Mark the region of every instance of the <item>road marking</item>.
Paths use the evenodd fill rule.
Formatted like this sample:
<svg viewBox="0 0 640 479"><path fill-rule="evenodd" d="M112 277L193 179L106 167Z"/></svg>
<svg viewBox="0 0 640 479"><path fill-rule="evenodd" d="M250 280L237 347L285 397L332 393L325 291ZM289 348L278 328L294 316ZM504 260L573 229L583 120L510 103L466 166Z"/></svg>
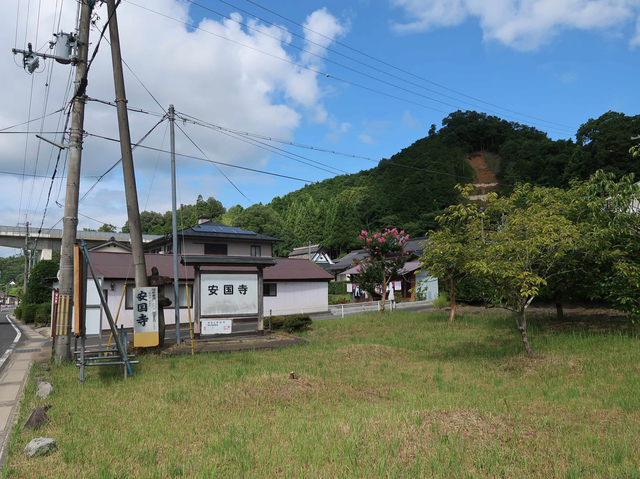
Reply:
<svg viewBox="0 0 640 479"><path fill-rule="evenodd" d="M0 369L9 356L13 351L16 345L20 339L22 333L14 324L10 319L8 314L5 316L16 332L16 336L10 347L7 350L0 359Z"/></svg>

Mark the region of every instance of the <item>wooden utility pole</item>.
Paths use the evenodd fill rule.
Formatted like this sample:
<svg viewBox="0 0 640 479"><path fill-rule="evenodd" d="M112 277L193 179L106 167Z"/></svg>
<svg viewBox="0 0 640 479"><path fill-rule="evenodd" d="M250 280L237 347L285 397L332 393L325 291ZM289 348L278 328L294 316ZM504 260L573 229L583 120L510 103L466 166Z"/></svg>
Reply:
<svg viewBox="0 0 640 479"><path fill-rule="evenodd" d="M25 262L24 271L23 290L23 294L27 292L27 288L30 271L30 263L29 240L29 222L26 222L26 233L24 251L24 256Z"/></svg>
<svg viewBox="0 0 640 479"><path fill-rule="evenodd" d="M60 266L59 301L59 308L57 319L55 346L55 355L57 362L71 360L71 315L69 306L73 296L74 267L73 258L73 249L76 241L78 217L78 206L84 119L85 95L90 24L93 2L83 1L81 5L81 11L79 25L74 97L69 142L69 150L62 240Z"/></svg>
<svg viewBox="0 0 640 479"><path fill-rule="evenodd" d="M174 106L172 103L169 107L170 133L171 155L172 198L172 230L174 277L174 311L176 338L176 343L181 344L180 329L180 313L179 290L178 248L177 225L177 206L176 183L175 148L175 130L174 126L175 120L175 113Z"/></svg>
<svg viewBox="0 0 640 479"><path fill-rule="evenodd" d="M107 0L112 61L116 99L120 142L125 188L125 192L132 249L135 280L136 288L148 286L148 282L141 230L141 226L130 134L127 106L117 19L115 0Z"/></svg>

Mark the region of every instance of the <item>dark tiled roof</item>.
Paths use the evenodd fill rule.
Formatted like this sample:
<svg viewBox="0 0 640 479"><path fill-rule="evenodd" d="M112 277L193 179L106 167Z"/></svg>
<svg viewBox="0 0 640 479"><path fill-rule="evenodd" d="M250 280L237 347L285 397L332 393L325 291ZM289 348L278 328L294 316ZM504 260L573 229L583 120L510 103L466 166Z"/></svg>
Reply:
<svg viewBox="0 0 640 479"><path fill-rule="evenodd" d="M264 268L264 281L332 281L333 276L311 261L305 260L285 258L274 258L277 262L275 266ZM132 255L122 253L100 252L90 252L91 258L97 275L112 279L123 279L127 278L133 280L134 274ZM157 267L160 275L173 277L173 254L145 254L147 274L151 276L151 267ZM180 279L193 279L194 273L194 267L179 265L179 273ZM256 271L251 267L214 267L218 271Z"/></svg>
<svg viewBox="0 0 640 479"><path fill-rule="evenodd" d="M315 245L306 246L295 248L288 254L289 257L308 256L310 252L312 255L319 251L328 251L320 244Z"/></svg>
<svg viewBox="0 0 640 479"><path fill-rule="evenodd" d="M242 241L248 241L252 242L261 241L275 243L283 240L276 238L235 227L209 221L205 223L201 224L178 231L178 237L190 238L223 239L232 239ZM145 245L145 248L151 248L158 245L163 244L171 238L171 235L167 235Z"/></svg>
<svg viewBox="0 0 640 479"><path fill-rule="evenodd" d="M102 243L96 245L88 249L89 251L93 251L104 247L110 245L118 246L130 251L132 250L132 248L130 244L125 243L118 241L112 236L109 240Z"/></svg>
<svg viewBox="0 0 640 479"><path fill-rule="evenodd" d="M416 256L422 257L423 255L424 247L419 245L422 243L428 242L428 237L417 237L415 238L410 238L405 244L405 250L410 253Z"/></svg>
<svg viewBox="0 0 640 479"><path fill-rule="evenodd" d="M369 255L363 250L356 250L349 253L341 259L336 261L333 265L328 265L327 270L336 273L344 270L349 268L355 264L356 260L361 260Z"/></svg>

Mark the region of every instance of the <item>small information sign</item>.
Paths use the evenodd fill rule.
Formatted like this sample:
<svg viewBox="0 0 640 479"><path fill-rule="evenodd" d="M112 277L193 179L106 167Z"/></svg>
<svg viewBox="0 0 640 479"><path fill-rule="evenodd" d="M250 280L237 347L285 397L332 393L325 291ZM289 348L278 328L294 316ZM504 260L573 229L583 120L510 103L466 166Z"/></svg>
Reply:
<svg viewBox="0 0 640 479"><path fill-rule="evenodd" d="M230 334L232 331L232 320L202 320L201 325L201 334L205 335L214 334Z"/></svg>
<svg viewBox="0 0 640 479"><path fill-rule="evenodd" d="M134 298L134 347L151 347L159 345L158 295L158 287L142 287L140 288L134 288L133 292Z"/></svg>

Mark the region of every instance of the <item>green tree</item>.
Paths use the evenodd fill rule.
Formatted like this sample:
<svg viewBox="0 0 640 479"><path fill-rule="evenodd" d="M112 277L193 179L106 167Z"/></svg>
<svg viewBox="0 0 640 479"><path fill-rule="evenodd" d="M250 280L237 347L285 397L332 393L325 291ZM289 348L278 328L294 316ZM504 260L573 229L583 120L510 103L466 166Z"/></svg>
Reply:
<svg viewBox="0 0 640 479"><path fill-rule="evenodd" d="M528 339L526 311L531 302L539 295L540 291L552 278L573 272L574 266L565 262L570 253L585 251L590 247L590 238L584 235L580 228L563 214L565 204L556 190L525 185L517 187L511 195L499 198L495 194L488 196L487 207L482 224L484 239L480 256L470 266L474 274L485 278L494 285L497 295L493 299L494 304L514 312L516 325L528 354L533 355Z"/></svg>
<svg viewBox="0 0 640 479"><path fill-rule="evenodd" d="M249 231L269 236L283 240L283 243L275 243L274 248L273 255L279 257L286 256L295 246L295 237L290 229L286 227L285 223L281 216L270 206L259 203L244 209L240 206L230 208L228 212L222 217L226 224L239 227Z"/></svg>
<svg viewBox="0 0 640 479"><path fill-rule="evenodd" d="M104 223L98 230L99 232L103 232L116 233L117 231L117 227L113 225Z"/></svg>
<svg viewBox="0 0 640 479"><path fill-rule="evenodd" d="M469 277L473 272L473 265L478 258L482 243L482 224L483 220L476 204L467 202L451 206L437 219L442 226L440 230L428 232L429 239L424 245L424 256L419 259L423 270L428 271L430 276L436 277L447 284L451 303L450 322L454 322L457 308L456 301L456 286ZM468 197L473 190L473 185L462 186L457 187L463 197Z"/></svg>
<svg viewBox="0 0 640 479"><path fill-rule="evenodd" d="M629 152L632 141L631 137L637 136L640 131L640 115L632 116L627 116L622 113L610 111L595 119L590 119L579 128L576 137L576 146L565 171L565 177L567 181L573 179L586 180L598 170L602 170L606 173L612 173L618 177L631 173L640 174L640 165Z"/></svg>
<svg viewBox="0 0 640 479"><path fill-rule="evenodd" d="M377 284L381 286L383 300L381 306L381 311L385 310L384 300L386 296L387 287L392 280L398 277L400 271L404 266L409 256L403 246L410 237L402 231L398 232L396 228L378 232L372 233L363 230L358 238L367 255L359 264L359 270L355 280L361 289L373 295Z"/></svg>
<svg viewBox="0 0 640 479"><path fill-rule="evenodd" d="M574 184L574 188L585 198L592 215L589 219L597 227L601 252L598 289L591 294L610 301L618 308L635 316L640 314L640 186L634 182L634 174L625 175L617 182L614 174L598 171L587 182Z"/></svg>
<svg viewBox="0 0 640 479"><path fill-rule="evenodd" d="M43 282L46 278L55 277L59 268L59 264L52 260L42 260L35 265L31 271L27 285L27 290L23 297L23 301L28 304L33 304L50 303L51 299L51 287L44 285Z"/></svg>

